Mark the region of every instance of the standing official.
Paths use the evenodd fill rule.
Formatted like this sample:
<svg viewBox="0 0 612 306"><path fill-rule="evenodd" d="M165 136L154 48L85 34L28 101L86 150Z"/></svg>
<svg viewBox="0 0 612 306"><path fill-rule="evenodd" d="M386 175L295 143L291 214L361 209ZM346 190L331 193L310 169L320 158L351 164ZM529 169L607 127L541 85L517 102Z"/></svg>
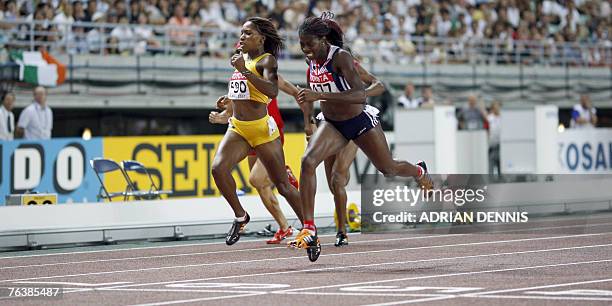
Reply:
<svg viewBox="0 0 612 306"><path fill-rule="evenodd" d="M50 139L53 126L53 114L51 109L47 104L47 92L45 88L41 86L34 87L33 95L34 101L30 105L26 107L20 115L16 131L16 137L22 137L29 140L39 140Z"/></svg>
<svg viewBox="0 0 612 306"><path fill-rule="evenodd" d="M12 111L15 99L15 96L13 92L8 92L3 96L2 100L2 104L0 107L0 140L10 141L14 139L15 123L14 115Z"/></svg>

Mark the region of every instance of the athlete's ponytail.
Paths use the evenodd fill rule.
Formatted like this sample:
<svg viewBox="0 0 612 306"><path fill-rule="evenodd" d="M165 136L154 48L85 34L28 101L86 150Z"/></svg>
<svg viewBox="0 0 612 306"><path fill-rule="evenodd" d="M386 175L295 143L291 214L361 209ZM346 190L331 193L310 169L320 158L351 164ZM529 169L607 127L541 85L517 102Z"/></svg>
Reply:
<svg viewBox="0 0 612 306"><path fill-rule="evenodd" d="M333 20L334 14L330 12L325 12L319 17L310 17L305 20L302 24L299 29L299 34L302 35L306 34L321 37L325 37L329 43L335 46L342 48L344 43L343 42L343 32L338 24Z"/></svg>

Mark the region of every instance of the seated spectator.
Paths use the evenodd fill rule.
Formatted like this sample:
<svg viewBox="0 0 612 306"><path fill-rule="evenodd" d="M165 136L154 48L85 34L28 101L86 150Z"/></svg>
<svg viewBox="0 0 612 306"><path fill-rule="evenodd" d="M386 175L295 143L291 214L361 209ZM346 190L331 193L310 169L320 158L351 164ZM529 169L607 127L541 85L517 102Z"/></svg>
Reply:
<svg viewBox="0 0 612 306"><path fill-rule="evenodd" d="M53 19L53 23L57 23L59 34L60 32L62 42L66 40L67 34L71 31L71 27L75 20L72 15L73 15L73 5L69 2L63 2L61 10Z"/></svg>
<svg viewBox="0 0 612 306"><path fill-rule="evenodd" d="M418 103L419 107L424 108L433 108L435 105L435 100L434 102L432 87L429 85L424 85L422 89L422 96L418 99Z"/></svg>
<svg viewBox="0 0 612 306"><path fill-rule="evenodd" d="M87 35L85 32L84 27L79 25L75 25L66 37L67 43L67 52L71 54L85 54L89 52L90 48L88 44Z"/></svg>
<svg viewBox="0 0 612 306"><path fill-rule="evenodd" d="M594 128L597 124L597 120L596 109L592 106L590 98L588 94L582 94L580 98L580 102L581 103L574 105L571 115L571 119L570 126L573 128Z"/></svg>
<svg viewBox="0 0 612 306"><path fill-rule="evenodd" d="M153 24L156 25L162 25L166 23L166 18L162 13L161 9L158 6L158 0L148 0L146 5L145 6L145 12L147 13L149 21Z"/></svg>
<svg viewBox="0 0 612 306"><path fill-rule="evenodd" d="M191 21L188 17L185 17L184 8L179 5L175 7L173 17L169 20L168 24L169 28L169 35L171 43L178 46L188 46L192 41L194 34L190 29Z"/></svg>
<svg viewBox="0 0 612 306"><path fill-rule="evenodd" d="M84 2L78 1L74 1L73 4L73 9L72 18L73 16L75 22L87 22L87 18L86 20L87 15L84 8L83 3Z"/></svg>
<svg viewBox="0 0 612 306"><path fill-rule="evenodd" d="M418 108L419 106L419 99L417 99L414 95L415 88L412 82L408 82L405 86L404 90L404 94L398 98L398 106L399 106L403 108Z"/></svg>
<svg viewBox="0 0 612 306"><path fill-rule="evenodd" d="M161 46L160 42L156 40L151 26L148 23L148 18L145 13L141 13L138 17L138 25L134 29L134 33L136 40L136 45L134 49L135 54L143 54L148 51L160 50Z"/></svg>
<svg viewBox="0 0 612 306"><path fill-rule="evenodd" d="M474 95L470 95L468 98L468 105L460 111L459 116L459 128L462 130L480 130L484 128L484 120L487 120L487 115L485 110L483 106L477 106L478 98Z"/></svg>
<svg viewBox="0 0 612 306"><path fill-rule="evenodd" d="M112 30L110 34L111 36L110 41L109 41L111 53L119 54L130 53L133 51L135 39L135 36L132 30L128 25L128 17L124 15L119 18L119 25Z"/></svg>

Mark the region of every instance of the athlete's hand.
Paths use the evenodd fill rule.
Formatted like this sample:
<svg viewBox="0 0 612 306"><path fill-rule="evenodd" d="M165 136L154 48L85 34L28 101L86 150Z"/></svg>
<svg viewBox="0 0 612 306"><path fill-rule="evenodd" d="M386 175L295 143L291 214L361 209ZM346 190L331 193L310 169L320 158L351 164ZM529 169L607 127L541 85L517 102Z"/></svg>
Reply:
<svg viewBox="0 0 612 306"><path fill-rule="evenodd" d="M311 103L321 99L320 98L320 94L316 92L309 89L306 89L300 88L297 97L298 104Z"/></svg>
<svg viewBox="0 0 612 306"><path fill-rule="evenodd" d="M227 108L227 104L230 103L230 99L225 95L222 96L217 99L216 104L217 109L225 110Z"/></svg>
<svg viewBox="0 0 612 306"><path fill-rule="evenodd" d="M306 124L305 128L304 126L304 131L306 135L307 140L309 140L312 135L313 135L317 128L316 124L312 123L308 123L310 124Z"/></svg>
<svg viewBox="0 0 612 306"><path fill-rule="evenodd" d="M231 57L231 65L236 68L239 72L247 70L245 64L244 58L242 52L236 54Z"/></svg>
<svg viewBox="0 0 612 306"><path fill-rule="evenodd" d="M217 111L212 111L209 115L209 122L213 124L228 124L229 116L223 113L215 112Z"/></svg>

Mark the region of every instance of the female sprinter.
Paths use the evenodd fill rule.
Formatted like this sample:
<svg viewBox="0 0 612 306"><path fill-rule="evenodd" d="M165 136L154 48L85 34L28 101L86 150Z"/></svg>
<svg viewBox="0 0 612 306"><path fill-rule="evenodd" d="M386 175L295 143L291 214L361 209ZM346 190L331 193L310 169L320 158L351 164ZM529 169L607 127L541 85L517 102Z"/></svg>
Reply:
<svg viewBox="0 0 612 306"><path fill-rule="evenodd" d="M267 244L278 244L287 237L293 236L293 228L289 226L286 218L279 206L279 202L273 191L274 186L265 168L257 156L254 150L250 150L248 154L248 162L250 170L249 182L257 191L264 205L269 212L278 224L279 228L271 239L266 241ZM226 105L226 109L220 113L214 111L209 114L209 121L214 124L227 124L233 113L233 106L231 102L223 100L228 99L227 96L223 96L218 99L217 104ZM273 117L278 126L280 135L281 143L284 143L283 122L276 98L273 98L267 107L269 115ZM297 97L298 89L278 75L278 86L280 90L294 97ZM289 181L294 187L298 188L298 184L297 180L288 166L286 166Z"/></svg>
<svg viewBox="0 0 612 306"><path fill-rule="evenodd" d="M329 157L324 160L324 165L328 186L334 197L335 209L337 219L336 227L337 231L335 245L337 248L348 244L348 237L346 232L347 216L347 200L346 187L350 178L350 167L357 154L358 146L350 140L347 145L338 153ZM355 68L362 82L368 86L365 90L366 97L378 96L385 91L384 84L368 71L357 61L355 61ZM341 31L338 25L333 21L329 19L324 19L329 25L332 31L339 33L333 37L342 37ZM328 40L332 45L342 47L343 41L329 37ZM316 118L324 121L324 116L321 112ZM304 123L307 127L311 122L305 120ZM313 115L309 113L304 117L309 118ZM374 108L372 111L377 112ZM372 106L365 106L369 108Z"/></svg>
<svg viewBox="0 0 612 306"><path fill-rule="evenodd" d="M428 190L434 187L428 175L425 163L421 162L414 165L404 161L398 161L393 159L377 116L365 108L365 91L354 64L354 60L350 53L330 44L328 37L333 34L327 22L321 17L310 17L305 20L299 29L299 37L302 50L309 62L308 81L310 89L301 89L298 95L298 103L303 104L320 100L322 112L325 118L311 139L302 160L300 191L303 206L304 228L290 245L300 248L306 248L311 261L317 260L320 253L320 246L313 218L314 214L314 198L316 191L315 169L325 159L339 152L352 140L368 157L377 169L386 176L396 176L415 177L421 188Z"/></svg>
<svg viewBox="0 0 612 306"><path fill-rule="evenodd" d="M291 185L287 177L283 150L279 137L279 130L273 118L267 114L267 105L271 97L277 96L278 92L277 62L276 57L282 46L282 41L275 27L269 20L257 17L253 17L248 19L242 27L240 39L240 53L231 57L231 64L235 69L229 82L228 97L233 103L233 115L230 119L228 130L220 144L215 156L212 167L212 174L217 186L234 211L235 219L226 237L226 244L231 245L239 241L241 229L250 221L250 217L243 208L236 193L236 185L231 173L232 168L247 156L249 149L253 148L280 194L286 198L298 217L302 221L302 210L300 196L296 188Z"/></svg>
<svg viewBox="0 0 612 306"><path fill-rule="evenodd" d="M334 244L337 248L348 244L348 237L346 232L347 216L347 200L346 187L350 178L350 166L355 158L357 153L358 147L353 141L349 141L345 147L340 150L340 152L325 159L324 164L326 176L329 188L334 196L335 209L337 217L337 222L336 226L337 230L336 240ZM361 66L358 61L355 61L355 68L362 82L368 86L365 90L366 97L378 96L384 92L385 88L383 83ZM329 19L324 20L336 25L335 27L330 24L330 28L334 31L340 30L336 23ZM335 46L342 47L342 41L334 41L330 37L330 43ZM365 106L375 113L379 111L371 106ZM324 116L321 112L320 116L319 120L324 120Z"/></svg>

